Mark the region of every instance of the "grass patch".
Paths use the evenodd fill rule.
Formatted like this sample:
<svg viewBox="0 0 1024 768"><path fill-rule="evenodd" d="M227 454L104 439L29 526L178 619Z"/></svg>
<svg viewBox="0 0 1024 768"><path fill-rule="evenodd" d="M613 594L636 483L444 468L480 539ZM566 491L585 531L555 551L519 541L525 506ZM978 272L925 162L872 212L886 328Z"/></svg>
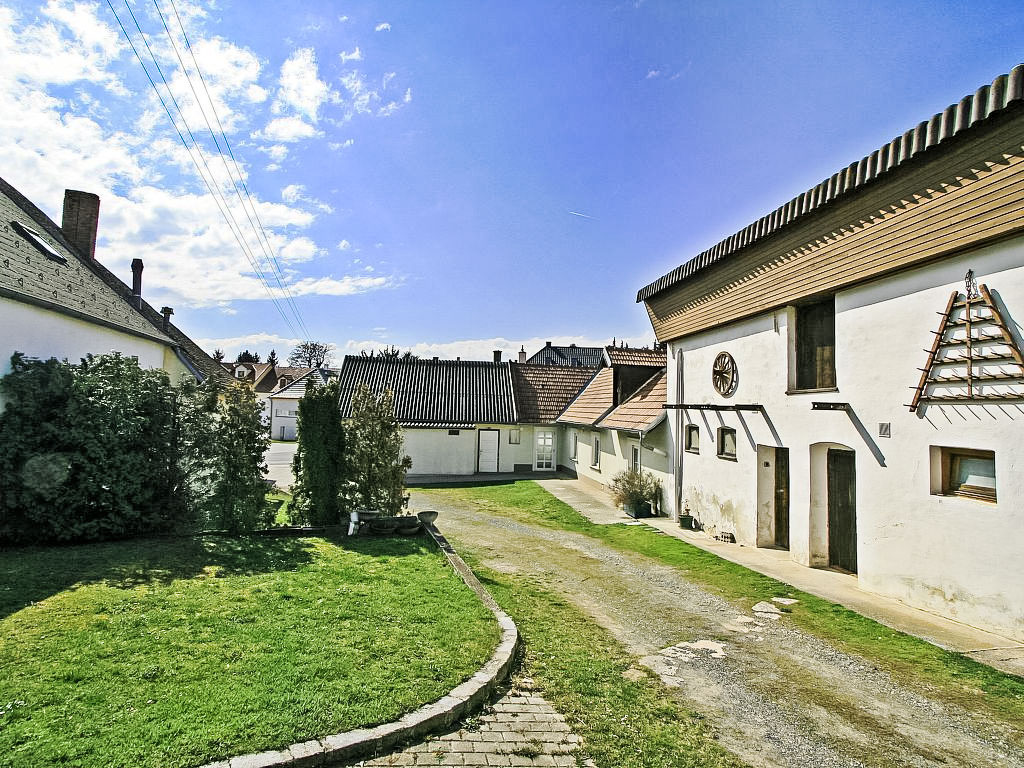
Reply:
<svg viewBox="0 0 1024 768"><path fill-rule="evenodd" d="M492 615L424 538L366 539L204 537L0 551L0 766L193 766L389 720L443 695L479 668L491 655L500 634Z"/></svg>
<svg viewBox="0 0 1024 768"><path fill-rule="evenodd" d="M292 495L286 492L276 489L266 494L264 502L265 506L273 515L273 526L286 526L291 524L291 518L289 510L292 500Z"/></svg>
<svg viewBox="0 0 1024 768"><path fill-rule="evenodd" d="M636 660L607 632L574 607L548 590L523 579L513 579L473 563L473 568L500 605L515 620L526 642L522 668L585 743L581 750L603 768L730 768L745 765L716 742L705 721L676 702L670 691L653 675L633 680L624 674L636 670ZM527 758L533 755L512 752Z"/></svg>
<svg viewBox="0 0 1024 768"><path fill-rule="evenodd" d="M673 567L688 579L747 609L755 603L776 596L797 597L800 602L787 609L788 620L798 627L828 641L841 650L859 655L882 667L902 681L971 710L979 710L1012 726L1019 741L1023 738L1020 724L1024 722L1024 678L1003 673L960 654L943 650L923 640L898 632L848 609L751 570L645 526L596 525L532 481L519 481L505 485L421 490L458 501L471 503L485 510L549 528L576 532L599 540L620 551L638 553Z"/></svg>

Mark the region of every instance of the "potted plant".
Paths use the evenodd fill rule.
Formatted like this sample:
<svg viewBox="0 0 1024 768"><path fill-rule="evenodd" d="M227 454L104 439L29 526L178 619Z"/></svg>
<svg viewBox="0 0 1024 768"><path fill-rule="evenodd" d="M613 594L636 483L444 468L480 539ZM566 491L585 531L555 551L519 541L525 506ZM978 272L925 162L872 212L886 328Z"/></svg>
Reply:
<svg viewBox="0 0 1024 768"><path fill-rule="evenodd" d="M635 518L651 516L652 504L660 497L661 489L661 483L650 473L631 468L614 476L610 486L614 503L625 508L628 515Z"/></svg>

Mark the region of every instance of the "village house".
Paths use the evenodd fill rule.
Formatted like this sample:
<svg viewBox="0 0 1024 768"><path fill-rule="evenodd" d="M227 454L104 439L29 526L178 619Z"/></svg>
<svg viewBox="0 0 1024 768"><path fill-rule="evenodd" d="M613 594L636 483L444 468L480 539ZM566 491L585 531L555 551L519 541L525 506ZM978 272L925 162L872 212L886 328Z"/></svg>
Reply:
<svg viewBox="0 0 1024 768"><path fill-rule="evenodd" d="M671 486L667 431L664 406L666 396L665 353L661 350L608 346L602 350L601 367L557 419L562 428L560 432L564 468L586 481L595 482L607 487L618 473L633 469L649 472L662 484L663 494L654 511L670 515L674 509L673 499L663 491Z"/></svg>
<svg viewBox="0 0 1024 768"><path fill-rule="evenodd" d="M566 346L560 345L553 345L551 341L547 341L545 347L528 357L523 349L520 353L518 362L535 365L578 366L578 367L593 368L600 366L603 358L604 348L600 347L580 347L574 344Z"/></svg>
<svg viewBox="0 0 1024 768"><path fill-rule="evenodd" d="M274 370L276 374L276 388L264 395L257 390L257 396L266 403L265 413L269 414L270 433L273 440L292 441L297 439L297 422L299 403L310 386L325 386L331 379L336 377L337 372L327 368L312 368L278 367Z"/></svg>
<svg viewBox="0 0 1024 768"><path fill-rule="evenodd" d="M792 560L805 566L837 568L851 573L861 588L1017 639L1024 639L1024 447L1021 428L1024 399L1021 327L1024 313L1024 66L1019 66L640 290L658 340L668 345L667 392L674 498L678 511L694 515L709 533L731 534L744 546L788 549Z"/></svg>
<svg viewBox="0 0 1024 768"><path fill-rule="evenodd" d="M158 312L142 298L143 262L138 257L132 261L132 285L124 283L97 260L95 252L100 200L95 194L66 190L60 227L4 180L0 178L0 328L8 329L0 337L0 377L10 371L10 356L17 351L32 357L66 359L74 363L88 354L102 354L114 351L137 358L142 367L164 369L175 382L182 374L201 380L209 376L223 377L220 366L169 320L174 310L165 306Z"/></svg>

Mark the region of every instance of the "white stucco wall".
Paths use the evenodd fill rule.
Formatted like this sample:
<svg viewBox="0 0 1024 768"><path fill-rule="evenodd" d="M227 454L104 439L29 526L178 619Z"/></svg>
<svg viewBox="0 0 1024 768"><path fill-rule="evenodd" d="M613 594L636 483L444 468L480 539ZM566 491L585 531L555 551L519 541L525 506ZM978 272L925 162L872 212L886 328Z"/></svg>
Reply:
<svg viewBox="0 0 1024 768"><path fill-rule="evenodd" d="M292 441L297 439L296 427L299 398L272 397L268 399L270 416L271 436L272 440L283 440ZM290 415L293 411L297 415Z"/></svg>
<svg viewBox="0 0 1024 768"><path fill-rule="evenodd" d="M162 368L170 374L172 382L177 382L180 375L186 374L187 370L176 357L170 347L155 340L150 340L0 296L0 377L10 372L10 358L15 351L41 359L57 358L74 364L90 353L98 355L116 351L124 355L137 357L141 368Z"/></svg>
<svg viewBox="0 0 1024 768"><path fill-rule="evenodd" d="M830 445L855 450L859 586L983 628L1024 640L1024 573L1020 554L1024 549L1024 406L1016 404L931 405L915 414L907 408L946 303L969 269L1001 299L1020 337L1024 311L1024 240L1018 238L836 294L836 391L787 395L789 311L781 310L673 342L669 346L669 400L677 393L676 364L682 355L682 403L760 403L766 412L690 410L679 415L678 423L696 422L701 430L701 454L680 452L683 501L706 525L733 532L739 542L753 547L758 541L758 477L770 474L763 465L772 445L789 447L791 559L806 565L827 564L827 524L823 459ZM932 494L932 446L992 450L996 455L997 503ZM731 398L721 398L711 386L711 362L720 351L731 352L739 368L739 385ZM737 460L716 458L714 429L721 424L737 430ZM852 411L811 411L813 401L849 402ZM891 424L890 438L878 436L881 422ZM678 418L669 417L674 445ZM761 468L756 456L762 446Z"/></svg>
<svg viewBox="0 0 1024 768"><path fill-rule="evenodd" d="M561 430L559 441L562 458L559 464L576 472L579 477L608 487L615 476L628 469L633 446L640 446L639 434L605 429L600 430L564 425ZM673 514L672 493L672 478L669 469L668 438L669 432L664 422L644 437L641 452L641 468L650 472L662 483L662 514ZM599 435L601 453L599 466L594 467L593 437ZM578 440L576 459L572 455L572 439L574 433Z"/></svg>

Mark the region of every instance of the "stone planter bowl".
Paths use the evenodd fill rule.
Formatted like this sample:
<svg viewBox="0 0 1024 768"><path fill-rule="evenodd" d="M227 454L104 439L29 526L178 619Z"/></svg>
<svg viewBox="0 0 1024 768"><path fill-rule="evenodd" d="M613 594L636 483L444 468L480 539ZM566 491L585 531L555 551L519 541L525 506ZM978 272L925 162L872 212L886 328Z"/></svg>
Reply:
<svg viewBox="0 0 1024 768"><path fill-rule="evenodd" d="M434 510L425 510L420 512L419 512L417 516L424 525L430 525L435 521L438 515L438 512Z"/></svg>

